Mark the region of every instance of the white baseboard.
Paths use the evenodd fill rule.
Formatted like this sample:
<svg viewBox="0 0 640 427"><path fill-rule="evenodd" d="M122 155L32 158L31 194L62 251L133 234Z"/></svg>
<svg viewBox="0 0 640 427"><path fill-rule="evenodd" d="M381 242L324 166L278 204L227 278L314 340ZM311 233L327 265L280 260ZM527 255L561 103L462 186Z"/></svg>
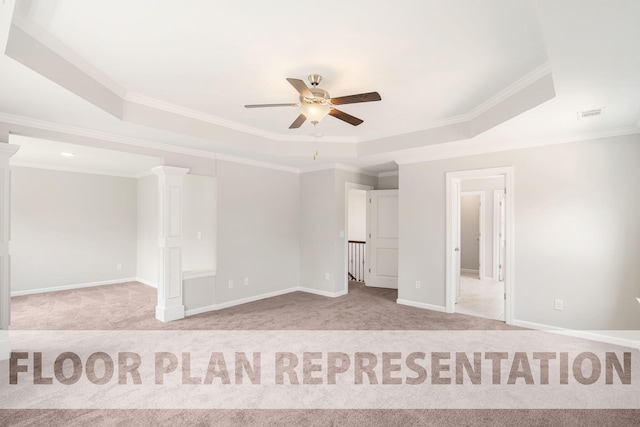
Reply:
<svg viewBox="0 0 640 427"><path fill-rule="evenodd" d="M0 361L6 360L10 359L11 347L8 331L6 330L0 330Z"/></svg>
<svg viewBox="0 0 640 427"><path fill-rule="evenodd" d="M212 311L219 310L264 299L270 298L294 292L299 290L298 286L286 289L272 292L226 302L186 310L185 315L190 316Z"/></svg>
<svg viewBox="0 0 640 427"><path fill-rule="evenodd" d="M184 305L177 305L179 306L168 307L164 307L156 306L156 319L157 319L163 322L168 322L185 318L185 309Z"/></svg>
<svg viewBox="0 0 640 427"><path fill-rule="evenodd" d="M397 291L398 287L397 286L395 287L382 286L366 284L365 282L365 285L366 287L377 288L392 289L396 289Z"/></svg>
<svg viewBox="0 0 640 427"><path fill-rule="evenodd" d="M134 278L135 281L143 284L157 289L157 283L152 282L141 278Z"/></svg>
<svg viewBox="0 0 640 427"><path fill-rule="evenodd" d="M272 292L249 297L230 301L218 304L214 304L210 305L186 310L184 315L190 316L212 311L215 311L265 299L274 297L298 291L310 293L327 297L339 297L347 294L346 290L335 292L324 291L298 286Z"/></svg>
<svg viewBox="0 0 640 427"><path fill-rule="evenodd" d="M337 292L333 292L304 287L301 286L296 289L300 291L317 295L334 298L342 296L347 294L349 292L346 290L339 291Z"/></svg>
<svg viewBox="0 0 640 427"><path fill-rule="evenodd" d="M446 311L444 306L432 305L433 304L424 303L408 300L401 299L397 299L396 301L398 304L419 308L426 309L439 312L444 312Z"/></svg>
<svg viewBox="0 0 640 427"><path fill-rule="evenodd" d="M115 279L111 280L78 284L61 286L56 287L42 288L28 290L12 291L10 296L19 296L35 294L68 290L76 289L99 286L139 281L139 279L135 278L124 278L120 279Z"/></svg>
<svg viewBox="0 0 640 427"><path fill-rule="evenodd" d="M640 331L627 331L631 334L635 334L638 339L632 339L613 335L613 334L608 335L606 331L590 331L574 330L531 322L518 320L514 319L512 325L530 329L538 330L562 335L602 342L617 345L635 348L640 348Z"/></svg>

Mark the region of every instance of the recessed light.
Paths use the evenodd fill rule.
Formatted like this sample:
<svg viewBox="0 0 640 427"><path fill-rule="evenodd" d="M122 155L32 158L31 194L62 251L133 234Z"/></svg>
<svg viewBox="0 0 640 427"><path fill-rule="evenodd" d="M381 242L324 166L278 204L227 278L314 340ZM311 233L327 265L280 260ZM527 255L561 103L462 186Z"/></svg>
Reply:
<svg viewBox="0 0 640 427"><path fill-rule="evenodd" d="M71 157L75 156L75 154L71 152L62 152L61 155L67 157Z"/></svg>

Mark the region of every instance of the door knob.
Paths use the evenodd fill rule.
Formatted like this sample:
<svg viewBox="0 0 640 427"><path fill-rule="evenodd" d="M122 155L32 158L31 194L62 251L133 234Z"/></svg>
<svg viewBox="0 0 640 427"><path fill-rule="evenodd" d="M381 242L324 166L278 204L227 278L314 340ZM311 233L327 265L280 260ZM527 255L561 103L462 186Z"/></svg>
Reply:
<svg viewBox="0 0 640 427"><path fill-rule="evenodd" d="M459 250L459 248L456 247L455 250L457 253Z"/></svg>

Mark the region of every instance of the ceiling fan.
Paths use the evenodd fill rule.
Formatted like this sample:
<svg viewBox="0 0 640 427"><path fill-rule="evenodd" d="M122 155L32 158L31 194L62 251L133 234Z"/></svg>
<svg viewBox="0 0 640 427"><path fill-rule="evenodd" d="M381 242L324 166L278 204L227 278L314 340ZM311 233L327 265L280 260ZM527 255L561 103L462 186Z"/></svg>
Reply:
<svg viewBox="0 0 640 427"><path fill-rule="evenodd" d="M321 121L327 114L339 119L354 126L360 125L364 121L335 108L338 105L376 101L380 101L381 97L378 92L372 92L346 96L331 98L327 91L318 87L323 77L318 74L312 74L307 77L312 87L310 89L303 80L291 78L286 79L299 93L299 103L261 104L245 105L245 108L284 107L299 107L300 111L299 115L289 127L289 129L299 128L308 119L314 126Z"/></svg>

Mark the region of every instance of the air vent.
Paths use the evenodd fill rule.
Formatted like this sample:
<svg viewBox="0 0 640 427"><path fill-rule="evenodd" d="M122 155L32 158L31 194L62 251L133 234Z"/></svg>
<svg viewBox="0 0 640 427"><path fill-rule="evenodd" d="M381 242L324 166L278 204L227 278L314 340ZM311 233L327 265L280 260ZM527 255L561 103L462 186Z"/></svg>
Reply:
<svg viewBox="0 0 640 427"><path fill-rule="evenodd" d="M589 119L601 116L603 114L603 110L601 107L600 109L596 109L581 111L580 110L577 114L578 121L579 120Z"/></svg>

